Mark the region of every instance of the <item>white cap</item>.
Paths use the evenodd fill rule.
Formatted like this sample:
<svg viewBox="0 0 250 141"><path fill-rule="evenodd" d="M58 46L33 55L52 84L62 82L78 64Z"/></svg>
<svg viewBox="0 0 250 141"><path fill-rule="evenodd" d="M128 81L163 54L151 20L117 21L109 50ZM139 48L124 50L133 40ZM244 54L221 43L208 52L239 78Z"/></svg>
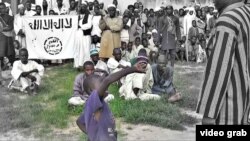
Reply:
<svg viewBox="0 0 250 141"><path fill-rule="evenodd" d="M153 28L152 33L158 33L156 29L154 29Z"/></svg>
<svg viewBox="0 0 250 141"><path fill-rule="evenodd" d="M4 4L7 6L5 7L10 7L10 4L6 2Z"/></svg>
<svg viewBox="0 0 250 141"><path fill-rule="evenodd" d="M99 0L100 5L102 3L104 3L103 0Z"/></svg>
<svg viewBox="0 0 250 141"><path fill-rule="evenodd" d="M118 10L117 8L116 11L120 12L119 8Z"/></svg>
<svg viewBox="0 0 250 141"><path fill-rule="evenodd" d="M159 7L157 7L153 10L156 12L160 11L162 9Z"/></svg>
<svg viewBox="0 0 250 141"><path fill-rule="evenodd" d="M94 2L94 0L86 0L89 2Z"/></svg>
<svg viewBox="0 0 250 141"><path fill-rule="evenodd" d="M113 4L109 4L107 8L111 8L111 7L115 8L117 7Z"/></svg>
<svg viewBox="0 0 250 141"><path fill-rule="evenodd" d="M147 34L152 35L152 32L148 31Z"/></svg>
<svg viewBox="0 0 250 141"><path fill-rule="evenodd" d="M80 3L86 5L88 4L84 1L83 1Z"/></svg>
<svg viewBox="0 0 250 141"><path fill-rule="evenodd" d="M134 9L134 11L139 11L139 9Z"/></svg>
<svg viewBox="0 0 250 141"><path fill-rule="evenodd" d="M18 7L18 9L20 9L24 8L24 5L23 4L19 4Z"/></svg>

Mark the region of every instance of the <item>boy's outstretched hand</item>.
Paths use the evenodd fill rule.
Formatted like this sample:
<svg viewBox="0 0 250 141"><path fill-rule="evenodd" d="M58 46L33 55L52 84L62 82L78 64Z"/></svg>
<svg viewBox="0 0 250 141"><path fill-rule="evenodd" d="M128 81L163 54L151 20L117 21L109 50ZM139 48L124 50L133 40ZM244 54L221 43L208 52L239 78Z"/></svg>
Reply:
<svg viewBox="0 0 250 141"><path fill-rule="evenodd" d="M134 66L136 70L136 72L141 73L145 73L146 72L147 64L148 63L143 62L139 62L134 65Z"/></svg>

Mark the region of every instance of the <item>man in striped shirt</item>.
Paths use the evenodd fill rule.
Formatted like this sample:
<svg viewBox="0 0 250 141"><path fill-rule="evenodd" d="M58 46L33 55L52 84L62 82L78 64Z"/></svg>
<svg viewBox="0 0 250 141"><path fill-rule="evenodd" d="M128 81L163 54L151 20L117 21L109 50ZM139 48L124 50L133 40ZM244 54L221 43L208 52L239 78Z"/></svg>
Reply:
<svg viewBox="0 0 250 141"><path fill-rule="evenodd" d="M248 124L248 118L250 107L250 54L250 8L245 5L241 0L215 0L215 5L220 13L220 17L217 19L214 33L209 41L208 46L211 50L209 59L206 68L204 80L200 93L197 109L197 113L203 114L202 124L208 124L231 125Z"/></svg>

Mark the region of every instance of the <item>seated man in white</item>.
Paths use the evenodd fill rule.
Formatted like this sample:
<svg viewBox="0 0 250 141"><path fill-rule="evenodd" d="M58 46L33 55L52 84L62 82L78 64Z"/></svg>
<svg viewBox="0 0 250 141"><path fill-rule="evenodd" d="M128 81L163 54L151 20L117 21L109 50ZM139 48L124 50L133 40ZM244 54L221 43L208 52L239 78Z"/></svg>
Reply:
<svg viewBox="0 0 250 141"><path fill-rule="evenodd" d="M130 67L131 67L131 63L124 60L122 60L122 53L120 48L115 48L113 51L113 57L112 57L108 60L107 65L109 69L109 71L111 74L119 71L125 68ZM118 81L119 87L124 81L125 77L124 77L122 78L121 78L119 82Z"/></svg>
<svg viewBox="0 0 250 141"><path fill-rule="evenodd" d="M12 71L11 72L12 75L14 79L14 81L11 81L11 82L8 87L11 88L17 88L13 85L15 80L16 84L17 83L21 84L21 88L19 90L23 91L21 92L26 92L30 94L37 94L37 91L39 86L41 82L41 76L43 76L44 72L44 67L36 62L31 60L28 60L28 52L26 48L23 48L19 50L20 60L14 62Z"/></svg>
<svg viewBox="0 0 250 141"><path fill-rule="evenodd" d="M93 48L92 50L91 48L90 55L91 59L95 66L94 66L96 71L98 71L98 72L97 74L101 76L107 76L109 74L109 70L107 65L104 61L100 60L99 55L98 49L97 48Z"/></svg>
<svg viewBox="0 0 250 141"><path fill-rule="evenodd" d="M120 95L122 98L123 96L125 100L131 100L139 98L139 99L143 101L148 100L159 100L160 98L160 96L155 94L152 94L151 90L153 85L153 78L152 69L148 61L147 53L145 49L141 49L139 52L138 56L131 61L132 65L138 62L143 62L147 64L146 73L144 74L135 73L127 75L123 84L119 90Z"/></svg>
<svg viewBox="0 0 250 141"><path fill-rule="evenodd" d="M125 68L130 67L131 67L131 63L124 60L122 60L122 58L121 49L119 48L115 48L113 51L113 57L112 57L108 60L107 65L109 69L110 73L114 73L119 71Z"/></svg>

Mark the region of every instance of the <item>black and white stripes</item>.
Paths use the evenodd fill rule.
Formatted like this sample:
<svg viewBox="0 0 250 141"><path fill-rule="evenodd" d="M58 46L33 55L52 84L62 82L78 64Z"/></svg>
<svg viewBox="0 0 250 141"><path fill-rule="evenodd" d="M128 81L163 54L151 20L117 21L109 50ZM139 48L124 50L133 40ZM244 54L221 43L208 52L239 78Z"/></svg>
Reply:
<svg viewBox="0 0 250 141"><path fill-rule="evenodd" d="M250 8L246 6L240 6L240 7L232 9L222 14L218 19L216 23L215 32L214 36L210 40L208 44L208 48L211 49L211 55L209 58L206 69L203 83L201 89L198 103L197 108L197 112L204 114L204 116L216 119L217 124L246 124L249 113L250 101L249 102L250 94L249 90L250 86L250 18Z"/></svg>

